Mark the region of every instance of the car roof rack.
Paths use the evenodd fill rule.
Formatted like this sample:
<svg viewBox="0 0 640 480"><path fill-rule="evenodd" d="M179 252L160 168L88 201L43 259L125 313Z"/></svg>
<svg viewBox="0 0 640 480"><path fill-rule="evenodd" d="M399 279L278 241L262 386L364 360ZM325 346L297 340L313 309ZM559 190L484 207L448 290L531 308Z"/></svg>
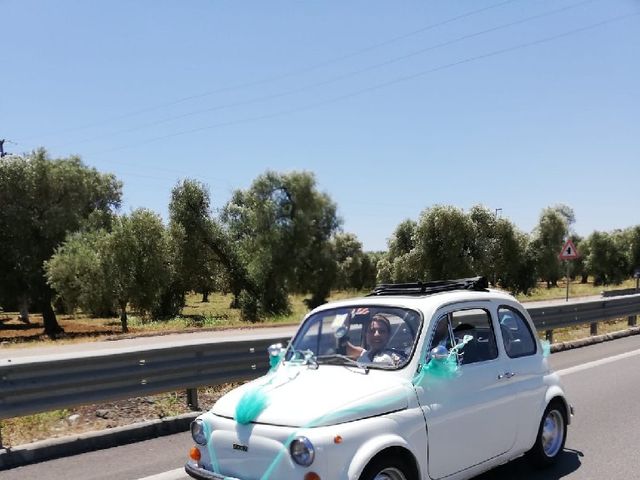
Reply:
<svg viewBox="0 0 640 480"><path fill-rule="evenodd" d="M416 295L420 296L449 291L460 290L487 291L488 286L488 282L485 276L480 276L476 277L466 278L451 280L443 280L424 282L385 284L381 284L375 287L373 291L366 296L402 295Z"/></svg>

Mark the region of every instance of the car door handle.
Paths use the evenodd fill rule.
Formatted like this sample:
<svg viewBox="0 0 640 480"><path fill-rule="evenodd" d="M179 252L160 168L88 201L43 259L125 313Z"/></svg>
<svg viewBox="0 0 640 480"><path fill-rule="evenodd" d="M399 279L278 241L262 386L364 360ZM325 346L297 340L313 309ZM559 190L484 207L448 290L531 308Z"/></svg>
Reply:
<svg viewBox="0 0 640 480"><path fill-rule="evenodd" d="M507 379L509 379L515 376L517 374L514 372L506 372L502 374L499 374L498 376L498 380Z"/></svg>

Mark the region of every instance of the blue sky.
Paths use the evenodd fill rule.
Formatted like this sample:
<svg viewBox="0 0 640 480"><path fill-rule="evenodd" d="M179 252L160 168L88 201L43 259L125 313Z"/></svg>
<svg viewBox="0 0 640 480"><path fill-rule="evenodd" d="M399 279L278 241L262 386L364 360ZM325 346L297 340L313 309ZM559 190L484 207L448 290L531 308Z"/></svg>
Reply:
<svg viewBox="0 0 640 480"><path fill-rule="evenodd" d="M637 189L640 171L640 2L636 0L358 0L236 1L226 0L141 0L79 1L0 0L2 27L2 74L0 78L0 137L9 140L4 149L18 154L44 145L53 156L80 155L87 164L116 174L124 183L124 211L145 206L165 216L171 190L179 178L195 178L210 186L214 207L222 207L235 188L247 188L265 169L314 171L319 187L336 201L346 231L355 233L368 250L383 250L396 225L435 204L450 204L465 209L480 203L512 220L522 231L531 232L543 207L564 202L576 210L575 230L582 235L640 224Z"/></svg>

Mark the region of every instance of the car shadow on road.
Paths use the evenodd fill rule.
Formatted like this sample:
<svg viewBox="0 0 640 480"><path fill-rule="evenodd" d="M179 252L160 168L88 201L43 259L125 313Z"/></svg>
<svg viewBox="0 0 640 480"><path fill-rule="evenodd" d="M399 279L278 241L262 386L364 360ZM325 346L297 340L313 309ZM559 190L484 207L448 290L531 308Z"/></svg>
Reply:
<svg viewBox="0 0 640 480"><path fill-rule="evenodd" d="M523 457L496 468L479 476L473 478L473 480L510 480L517 478L520 480L559 480L578 470L582 463L580 459L585 455L581 452L576 450L566 449L560 454L556 463L551 467L543 469L536 469L531 466L525 457Z"/></svg>

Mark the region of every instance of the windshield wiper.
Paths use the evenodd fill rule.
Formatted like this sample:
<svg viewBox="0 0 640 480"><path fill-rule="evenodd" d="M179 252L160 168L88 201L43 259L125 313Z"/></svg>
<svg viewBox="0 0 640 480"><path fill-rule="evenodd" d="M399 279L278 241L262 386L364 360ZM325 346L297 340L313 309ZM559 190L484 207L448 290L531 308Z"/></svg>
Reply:
<svg viewBox="0 0 640 480"><path fill-rule="evenodd" d="M349 357L345 355L341 354L331 354L327 355L321 355L316 358L319 363L324 363L336 365L346 365L355 366L364 369L365 373L369 373L369 368L368 366Z"/></svg>

